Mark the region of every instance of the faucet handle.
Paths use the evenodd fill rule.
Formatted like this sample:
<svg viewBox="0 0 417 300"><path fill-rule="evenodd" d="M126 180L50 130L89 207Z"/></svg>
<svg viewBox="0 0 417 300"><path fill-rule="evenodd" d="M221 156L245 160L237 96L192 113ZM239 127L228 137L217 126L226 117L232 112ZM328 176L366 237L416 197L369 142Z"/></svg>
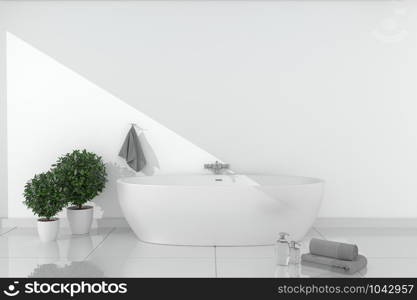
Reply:
<svg viewBox="0 0 417 300"><path fill-rule="evenodd" d="M228 164L222 163L218 161L215 161L215 163L210 163L204 164L204 169L212 169L216 172L220 172L223 169L228 169L230 165Z"/></svg>

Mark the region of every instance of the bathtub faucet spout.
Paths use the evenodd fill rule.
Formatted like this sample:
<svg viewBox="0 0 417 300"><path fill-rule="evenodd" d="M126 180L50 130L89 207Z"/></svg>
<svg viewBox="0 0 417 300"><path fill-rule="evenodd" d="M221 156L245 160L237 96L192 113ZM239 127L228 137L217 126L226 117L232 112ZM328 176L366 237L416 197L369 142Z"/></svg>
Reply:
<svg viewBox="0 0 417 300"><path fill-rule="evenodd" d="M208 169L213 171L215 175L216 174L221 174L223 170L225 170L229 169L230 165L228 164L224 164L217 161L214 163L204 164L204 169Z"/></svg>

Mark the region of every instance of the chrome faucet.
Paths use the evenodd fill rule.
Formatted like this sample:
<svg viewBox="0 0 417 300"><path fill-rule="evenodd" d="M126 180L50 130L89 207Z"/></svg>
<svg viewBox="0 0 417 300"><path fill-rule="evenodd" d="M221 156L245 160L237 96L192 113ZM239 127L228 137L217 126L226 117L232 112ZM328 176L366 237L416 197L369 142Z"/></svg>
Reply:
<svg viewBox="0 0 417 300"><path fill-rule="evenodd" d="M221 174L223 169L224 170L229 169L230 165L228 164L224 164L217 161L214 163L204 164L204 169L208 169L213 171L215 175L216 174Z"/></svg>

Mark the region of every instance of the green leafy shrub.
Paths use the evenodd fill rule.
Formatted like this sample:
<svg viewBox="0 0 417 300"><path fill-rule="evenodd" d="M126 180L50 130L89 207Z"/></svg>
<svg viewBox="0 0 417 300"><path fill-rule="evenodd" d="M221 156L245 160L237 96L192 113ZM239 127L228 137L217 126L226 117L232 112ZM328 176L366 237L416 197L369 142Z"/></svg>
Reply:
<svg viewBox="0 0 417 300"><path fill-rule="evenodd" d="M59 186L62 191L63 196L67 201L69 203L78 207L78 209L82 209L84 204L92 199L102 192L105 186L107 174L106 169L101 157L85 150L76 150L59 158L57 162L54 166L56 171Z"/></svg>
<svg viewBox="0 0 417 300"><path fill-rule="evenodd" d="M29 208L40 218L45 218L48 222L53 217L67 205L67 203L64 198L58 185L58 180L54 170L50 170L50 171L36 175L28 182L26 184L24 190L24 195L25 199L23 203Z"/></svg>

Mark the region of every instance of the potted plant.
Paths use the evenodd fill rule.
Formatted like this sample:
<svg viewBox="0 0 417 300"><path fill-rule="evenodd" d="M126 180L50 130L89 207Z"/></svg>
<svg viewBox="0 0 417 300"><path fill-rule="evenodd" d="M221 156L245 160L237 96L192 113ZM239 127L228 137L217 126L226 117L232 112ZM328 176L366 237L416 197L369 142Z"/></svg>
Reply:
<svg viewBox="0 0 417 300"><path fill-rule="evenodd" d="M39 217L37 223L38 233L42 242L48 242L56 240L59 229L59 219L55 217L67 204L63 198L57 183L57 178L54 170L50 170L50 171L36 175L25 185L24 192L24 204L33 211L33 213Z"/></svg>
<svg viewBox="0 0 417 300"><path fill-rule="evenodd" d="M66 201L73 205L67 208L67 216L71 230L73 234L86 234L90 230L93 218L93 206L83 205L98 195L104 189L107 175L105 166L100 156L85 150L76 150L59 158L57 162L54 166L56 170L59 186Z"/></svg>

